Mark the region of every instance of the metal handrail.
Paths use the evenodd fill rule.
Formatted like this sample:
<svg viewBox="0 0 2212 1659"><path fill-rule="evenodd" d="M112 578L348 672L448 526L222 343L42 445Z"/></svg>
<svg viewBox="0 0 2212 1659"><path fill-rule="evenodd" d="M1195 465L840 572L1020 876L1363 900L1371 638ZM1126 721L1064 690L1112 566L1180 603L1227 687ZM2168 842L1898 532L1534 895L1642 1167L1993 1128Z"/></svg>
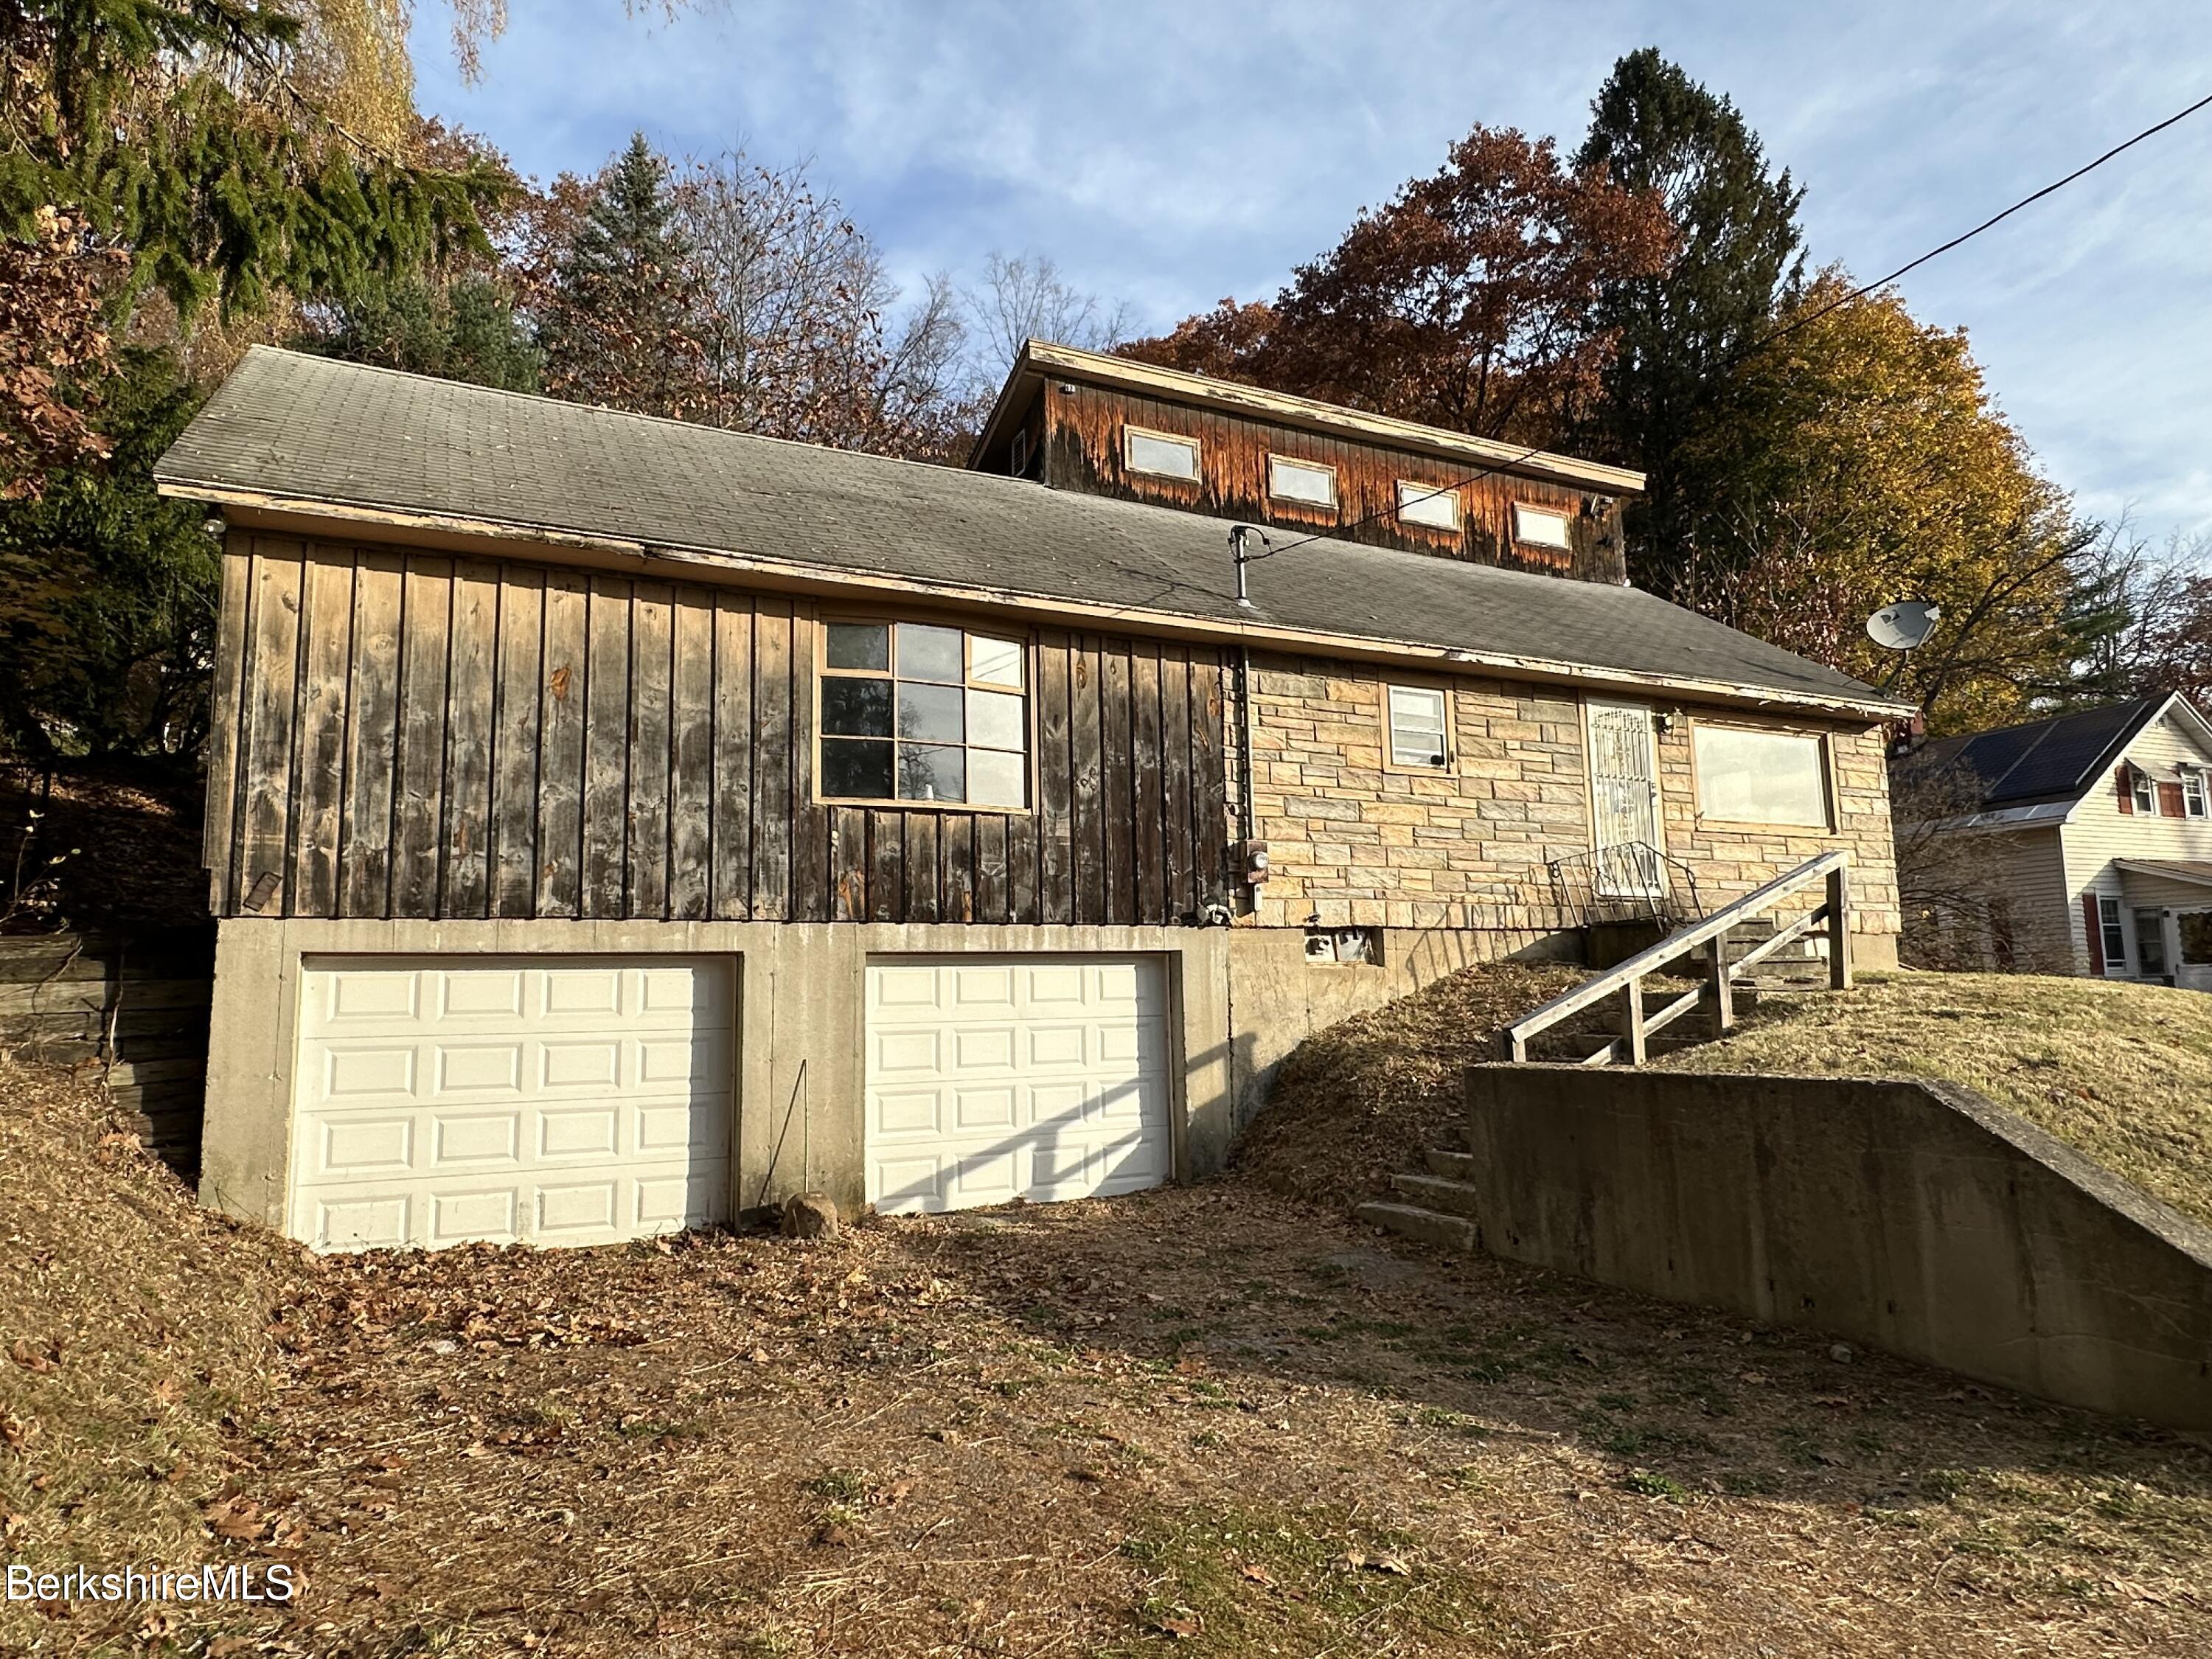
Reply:
<svg viewBox="0 0 2212 1659"><path fill-rule="evenodd" d="M1665 922L1699 915L1702 907L1694 867L1648 842L1620 842L1547 860L1546 867L1558 906L1579 927L1597 922L1638 919ZM1607 870L1625 860L1649 867L1656 878L1655 890L1624 893L1601 891ZM1677 889L1686 890L1686 905L1682 903Z"/></svg>
<svg viewBox="0 0 2212 1659"><path fill-rule="evenodd" d="M1581 1063L1608 1064L1625 1056L1631 1066L1645 1062L1650 1036L1701 1006L1711 1011L1715 1036L1726 1036L1735 1024L1732 991L1738 975L1821 927L1827 937L1831 988L1848 990L1852 981L1848 940L1850 902L1847 852L1840 849L1822 854L1534 1010L1501 1031L1501 1055L1509 1061L1525 1062L1530 1040L1572 1016L1616 994L1624 1000L1625 1032ZM1729 961L1728 936L1733 929L1809 884L1826 878L1825 902L1754 946L1735 963ZM1645 1015L1643 980L1709 942L1711 945L1705 984Z"/></svg>

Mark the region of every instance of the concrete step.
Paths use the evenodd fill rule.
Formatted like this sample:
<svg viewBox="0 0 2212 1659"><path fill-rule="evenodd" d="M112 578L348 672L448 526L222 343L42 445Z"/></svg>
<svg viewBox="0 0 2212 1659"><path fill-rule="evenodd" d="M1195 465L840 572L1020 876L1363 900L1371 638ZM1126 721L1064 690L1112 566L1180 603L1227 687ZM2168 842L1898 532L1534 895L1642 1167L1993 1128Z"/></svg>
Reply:
<svg viewBox="0 0 2212 1659"><path fill-rule="evenodd" d="M1451 1180L1464 1180L1474 1172L1476 1160L1471 1152L1439 1148L1431 1148L1425 1151L1423 1156L1425 1165L1431 1174Z"/></svg>
<svg viewBox="0 0 2212 1659"><path fill-rule="evenodd" d="M1465 1182L1434 1176L1401 1172L1392 1176L1393 1185L1404 1196L1428 1210L1474 1218L1478 1214L1478 1189Z"/></svg>
<svg viewBox="0 0 2212 1659"><path fill-rule="evenodd" d="M1462 1217L1443 1214L1412 1205L1377 1200L1362 1204L1354 1211L1358 1219L1368 1224L1419 1242L1463 1253L1471 1253L1478 1248L1479 1235L1474 1222Z"/></svg>

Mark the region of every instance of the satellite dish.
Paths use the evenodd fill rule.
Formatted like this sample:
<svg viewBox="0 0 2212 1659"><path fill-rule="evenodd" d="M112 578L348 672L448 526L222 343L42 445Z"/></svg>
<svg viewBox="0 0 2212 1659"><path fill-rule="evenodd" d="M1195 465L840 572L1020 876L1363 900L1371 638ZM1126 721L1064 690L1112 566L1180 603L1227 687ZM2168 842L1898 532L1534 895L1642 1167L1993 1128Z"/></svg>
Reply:
<svg viewBox="0 0 2212 1659"><path fill-rule="evenodd" d="M1891 605L1875 611L1865 624L1868 635L1877 644L1889 650L1910 651L1925 643L1942 614L1940 606L1915 599Z"/></svg>

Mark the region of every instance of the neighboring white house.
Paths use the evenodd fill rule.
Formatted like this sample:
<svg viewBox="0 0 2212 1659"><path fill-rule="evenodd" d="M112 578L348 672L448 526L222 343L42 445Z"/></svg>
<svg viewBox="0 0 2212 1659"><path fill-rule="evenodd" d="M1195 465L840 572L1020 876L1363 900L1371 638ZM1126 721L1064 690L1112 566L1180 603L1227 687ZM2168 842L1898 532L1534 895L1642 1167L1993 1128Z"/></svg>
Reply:
<svg viewBox="0 0 2212 1659"><path fill-rule="evenodd" d="M2212 720L2179 695L2141 699L1930 744L1910 763L1918 775L1956 777L1966 792L1959 804L1976 806L1932 826L1936 834L1991 838L1984 878L1994 888L1989 947L2001 963L2014 957L2015 940L2057 940L2057 963L2043 950L2036 965L2070 966L2073 973L2212 989Z"/></svg>

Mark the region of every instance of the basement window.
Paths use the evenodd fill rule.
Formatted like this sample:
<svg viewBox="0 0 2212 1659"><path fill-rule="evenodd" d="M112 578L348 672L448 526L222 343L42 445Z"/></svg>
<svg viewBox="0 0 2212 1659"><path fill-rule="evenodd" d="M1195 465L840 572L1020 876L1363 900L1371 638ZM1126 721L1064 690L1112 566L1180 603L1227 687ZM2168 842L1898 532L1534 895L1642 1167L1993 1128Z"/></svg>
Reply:
<svg viewBox="0 0 2212 1659"><path fill-rule="evenodd" d="M1402 522L1451 531L1460 528L1460 502L1456 489L1400 479L1396 485L1399 517Z"/></svg>
<svg viewBox="0 0 2212 1659"><path fill-rule="evenodd" d="M1441 770L1448 766L1449 750L1447 697L1443 690L1426 687L1393 685L1387 688L1389 758L1393 767L1425 770Z"/></svg>
<svg viewBox="0 0 2212 1659"><path fill-rule="evenodd" d="M1029 803L1027 653L1024 641L939 625L909 622L837 621L823 629L818 781L821 799L895 805L966 805L1000 810L1024 810Z"/></svg>
<svg viewBox="0 0 2212 1659"><path fill-rule="evenodd" d="M1194 482L1200 476L1200 446L1197 440L1153 432L1133 427L1125 427L1125 459L1128 471Z"/></svg>
<svg viewBox="0 0 2212 1659"><path fill-rule="evenodd" d="M1565 512L1517 504L1513 508L1515 541L1520 544L1554 550L1570 550L1571 545L1569 517Z"/></svg>
<svg viewBox="0 0 2212 1659"><path fill-rule="evenodd" d="M1337 479L1334 467L1272 454L1268 457L1268 493L1272 498L1333 508L1337 503Z"/></svg>

